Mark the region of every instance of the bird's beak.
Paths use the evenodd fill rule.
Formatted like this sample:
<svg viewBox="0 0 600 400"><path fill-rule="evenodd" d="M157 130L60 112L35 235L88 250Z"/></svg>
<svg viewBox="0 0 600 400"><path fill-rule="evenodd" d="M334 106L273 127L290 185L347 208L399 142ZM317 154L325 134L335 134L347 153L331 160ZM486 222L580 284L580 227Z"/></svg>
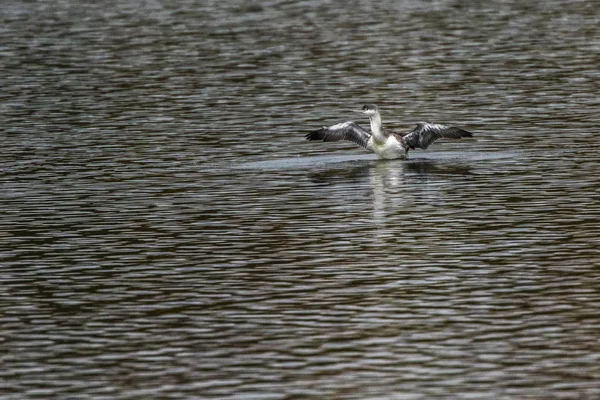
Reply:
<svg viewBox="0 0 600 400"><path fill-rule="evenodd" d="M350 110L355 113L359 113L363 114L365 113L361 110Z"/></svg>

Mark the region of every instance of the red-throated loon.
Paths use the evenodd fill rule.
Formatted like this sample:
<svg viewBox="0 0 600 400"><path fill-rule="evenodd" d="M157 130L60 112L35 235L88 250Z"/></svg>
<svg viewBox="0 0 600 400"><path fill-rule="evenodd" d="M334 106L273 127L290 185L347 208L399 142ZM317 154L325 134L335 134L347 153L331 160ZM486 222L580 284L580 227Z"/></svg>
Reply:
<svg viewBox="0 0 600 400"><path fill-rule="evenodd" d="M403 159L407 157L408 151L416 148L425 149L437 139L442 138L460 139L466 137L473 137L472 133L459 128L421 122L411 131L396 132L382 127L381 115L377 106L372 104L363 106L358 112L367 115L370 120L370 130L366 129L351 121L341 123L314 131L306 135L306 140L338 141L345 140L354 142L362 147L375 153L380 159Z"/></svg>

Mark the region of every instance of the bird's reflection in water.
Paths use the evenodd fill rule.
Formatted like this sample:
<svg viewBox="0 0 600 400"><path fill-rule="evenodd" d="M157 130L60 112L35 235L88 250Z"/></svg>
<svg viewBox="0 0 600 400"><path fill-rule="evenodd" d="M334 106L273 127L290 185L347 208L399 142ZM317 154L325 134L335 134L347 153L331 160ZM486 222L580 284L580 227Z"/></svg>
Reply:
<svg viewBox="0 0 600 400"><path fill-rule="evenodd" d="M426 181L444 176L465 176L471 174L469 165L453 164L427 159L416 159L407 161L397 160L364 160L340 163L326 168L311 172L310 176L312 181L316 183L336 185L341 182L348 183L369 180L373 183L379 181L391 187L416 181Z"/></svg>
<svg viewBox="0 0 600 400"><path fill-rule="evenodd" d="M346 162L326 169L313 172L311 178L313 182L338 188L342 185L351 187L343 192L353 198L356 204L364 204L366 198L370 198L372 202L372 212L371 217L373 224L376 228L376 235L382 238L391 236L397 227L389 226L389 221L397 220L389 217L397 213L419 209L425 203L442 207L446 201L446 187L454 182L462 182L471 175L470 167L465 163L459 163L447 160L414 159L409 161L395 160L373 160L354 162ZM420 216L413 213L411 217L416 219Z"/></svg>
<svg viewBox="0 0 600 400"><path fill-rule="evenodd" d="M470 167L466 165L422 159L401 162L400 169L395 163L387 162L380 163L370 170L370 180L373 199L372 220L376 230L375 234L383 240L394 237L397 230L394 222L399 220L393 217L399 213L410 215L412 219L421 217L419 211L427 208L424 204L443 206L447 199L446 189L448 185L452 185L452 181L464 181L464 177L470 175ZM404 220L403 216L400 220Z"/></svg>
<svg viewBox="0 0 600 400"><path fill-rule="evenodd" d="M459 174L461 175L469 173L469 167L464 165L441 163L436 161L425 159L415 159L411 160L405 161L403 167L404 171L425 176L432 175L448 175L450 174L455 175Z"/></svg>

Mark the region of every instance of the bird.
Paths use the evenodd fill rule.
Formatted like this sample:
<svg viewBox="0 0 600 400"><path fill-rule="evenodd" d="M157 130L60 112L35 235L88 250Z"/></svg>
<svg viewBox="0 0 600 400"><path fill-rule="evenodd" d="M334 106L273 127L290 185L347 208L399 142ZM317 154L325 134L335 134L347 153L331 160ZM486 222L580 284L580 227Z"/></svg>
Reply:
<svg viewBox="0 0 600 400"><path fill-rule="evenodd" d="M381 114L377 106L373 104L367 104L355 112L362 113L370 118L370 129L366 129L352 121L345 122L313 131L305 135L306 139L311 141L320 140L325 142L340 141L344 140L353 142L374 153L381 159L407 159L409 150L420 149L426 149L435 141L440 138L458 139L474 136L471 132L455 127L423 122L419 122L413 130L397 132L387 129L382 126Z"/></svg>

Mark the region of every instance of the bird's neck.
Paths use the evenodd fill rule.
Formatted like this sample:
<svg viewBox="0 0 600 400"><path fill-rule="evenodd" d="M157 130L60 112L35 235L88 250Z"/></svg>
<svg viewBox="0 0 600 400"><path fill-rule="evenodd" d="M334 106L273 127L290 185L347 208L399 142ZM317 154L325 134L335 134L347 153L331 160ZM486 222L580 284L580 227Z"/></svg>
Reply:
<svg viewBox="0 0 600 400"><path fill-rule="evenodd" d="M375 140L381 142L385 141L385 137L382 131L382 122L381 117L379 113L376 114L370 117L370 125L373 136Z"/></svg>

